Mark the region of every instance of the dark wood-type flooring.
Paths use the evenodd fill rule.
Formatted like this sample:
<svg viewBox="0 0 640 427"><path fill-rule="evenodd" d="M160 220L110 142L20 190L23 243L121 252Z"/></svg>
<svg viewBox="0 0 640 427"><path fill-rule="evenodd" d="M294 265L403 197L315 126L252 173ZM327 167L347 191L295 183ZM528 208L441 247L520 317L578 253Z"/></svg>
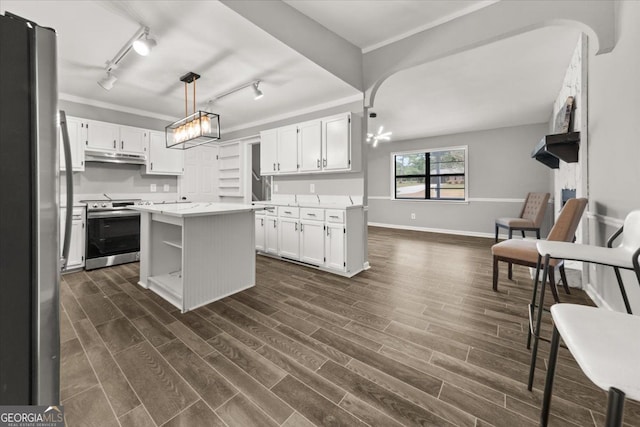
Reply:
<svg viewBox="0 0 640 427"><path fill-rule="evenodd" d="M530 353L526 350L527 306L531 293L529 270L515 265L513 283L501 274L498 293L491 291L491 239L370 228L369 245L371 269L349 279L262 256L257 257L256 287L185 314L138 285L138 264L131 264L65 275L61 287L61 394L68 426L309 426L313 425L378 426L420 425L447 426L536 426L538 420L548 345L543 343L533 393L526 390ZM590 426L603 424L607 396L584 376L565 349L560 351L551 421L554 426ZM640 404L627 401L624 420L630 425L640 425ZM560 292L564 301L588 303L588 298L577 289L569 297ZM550 320L546 318L545 331L550 331Z"/></svg>

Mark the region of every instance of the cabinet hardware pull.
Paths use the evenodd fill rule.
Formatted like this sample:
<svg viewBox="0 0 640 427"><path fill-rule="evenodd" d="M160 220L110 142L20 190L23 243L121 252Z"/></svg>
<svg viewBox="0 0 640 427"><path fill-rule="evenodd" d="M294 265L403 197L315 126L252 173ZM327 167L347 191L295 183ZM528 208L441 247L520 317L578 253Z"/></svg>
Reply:
<svg viewBox="0 0 640 427"><path fill-rule="evenodd" d="M339 219L339 216L331 215L328 217L332 218Z"/></svg>
<svg viewBox="0 0 640 427"><path fill-rule="evenodd" d="M327 165L327 160L325 159L323 159L323 167L326 167Z"/></svg>
<svg viewBox="0 0 640 427"><path fill-rule="evenodd" d="M113 143L113 147L115 150L116 146L116 140L114 140Z"/></svg>
<svg viewBox="0 0 640 427"><path fill-rule="evenodd" d="M284 211L285 214L292 214L292 212L290 211Z"/></svg>
<svg viewBox="0 0 640 427"><path fill-rule="evenodd" d="M295 231L299 230L298 229L298 224L296 221L295 226Z"/></svg>
<svg viewBox="0 0 640 427"><path fill-rule="evenodd" d="M301 222L300 226L300 230L302 233L303 229L303 225Z"/></svg>
<svg viewBox="0 0 640 427"><path fill-rule="evenodd" d="M124 147L124 141L121 141L121 149L125 148Z"/></svg>
<svg viewBox="0 0 640 427"><path fill-rule="evenodd" d="M276 220L273 220L273 228L276 228Z"/></svg>
<svg viewBox="0 0 640 427"><path fill-rule="evenodd" d="M277 166L278 164L277 169L279 172L280 168L280 164L278 161L278 163Z"/></svg>
<svg viewBox="0 0 640 427"><path fill-rule="evenodd" d="M264 218L261 218L261 226L264 226Z"/></svg>
<svg viewBox="0 0 640 427"><path fill-rule="evenodd" d="M315 218L316 214L312 213L309 213L306 215L310 216L314 216Z"/></svg>
<svg viewBox="0 0 640 427"><path fill-rule="evenodd" d="M150 167L151 165L151 170L153 170L153 162L151 162Z"/></svg>
<svg viewBox="0 0 640 427"><path fill-rule="evenodd" d="M276 168L276 163L273 163L273 169L275 172Z"/></svg>
<svg viewBox="0 0 640 427"><path fill-rule="evenodd" d="M320 166L320 159L317 159L317 167L319 170Z"/></svg>
<svg viewBox="0 0 640 427"><path fill-rule="evenodd" d="M327 236L330 236L330 227L326 227Z"/></svg>

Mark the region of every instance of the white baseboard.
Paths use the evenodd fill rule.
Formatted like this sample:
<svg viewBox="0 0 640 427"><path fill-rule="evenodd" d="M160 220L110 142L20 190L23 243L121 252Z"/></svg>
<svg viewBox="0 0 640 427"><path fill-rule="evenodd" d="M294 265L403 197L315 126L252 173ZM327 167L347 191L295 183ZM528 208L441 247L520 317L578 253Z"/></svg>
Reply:
<svg viewBox="0 0 640 427"><path fill-rule="evenodd" d="M611 311L615 311L600 295L590 282L583 287L585 292L596 305L597 307L601 308L605 308Z"/></svg>
<svg viewBox="0 0 640 427"><path fill-rule="evenodd" d="M445 234L458 235L473 237L478 237L493 238L496 236L492 233L488 233L468 231L454 230L434 228L424 227L409 226L392 224L388 224L372 222L368 222L368 226L382 227L385 228L398 229L414 231L428 232Z"/></svg>

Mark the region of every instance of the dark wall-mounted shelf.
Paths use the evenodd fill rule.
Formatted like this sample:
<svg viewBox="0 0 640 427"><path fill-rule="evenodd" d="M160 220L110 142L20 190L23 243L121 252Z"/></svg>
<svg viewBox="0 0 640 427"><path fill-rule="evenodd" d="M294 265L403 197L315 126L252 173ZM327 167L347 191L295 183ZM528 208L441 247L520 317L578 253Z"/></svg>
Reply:
<svg viewBox="0 0 640 427"><path fill-rule="evenodd" d="M569 132L566 133L547 135L537 144L532 153L532 157L551 168L559 168L559 159L569 163L573 163L578 162L578 157L580 137L580 132Z"/></svg>

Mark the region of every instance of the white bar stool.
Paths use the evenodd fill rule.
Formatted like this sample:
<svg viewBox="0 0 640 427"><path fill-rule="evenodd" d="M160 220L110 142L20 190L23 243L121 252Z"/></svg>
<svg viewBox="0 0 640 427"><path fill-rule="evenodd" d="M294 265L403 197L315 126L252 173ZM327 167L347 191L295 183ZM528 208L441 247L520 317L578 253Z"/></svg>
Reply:
<svg viewBox="0 0 640 427"><path fill-rule="evenodd" d="M625 397L635 400L640 400L640 370L637 365L640 360L640 317L593 307L573 304L556 304L550 307L554 325L540 421L542 426L547 426L548 422L554 377L560 338L561 337L585 375L598 387L609 392L606 422L606 427L622 426L624 403Z"/></svg>
<svg viewBox="0 0 640 427"><path fill-rule="evenodd" d="M640 285L640 210L636 210L629 213L626 217L623 226L610 237L607 243L607 247L552 241L537 241L537 248L540 255L539 262L544 264L544 268L539 302L537 307L538 311L535 326L533 322L534 305L539 267L538 266L534 283L534 297L529 310L530 316L530 324L529 337L533 336L534 340L528 385L528 390L532 389L536 363L538 345L540 338L539 334L542 318L545 286L548 274L548 267L550 258L588 262L613 267L625 307L628 314L632 314L626 291L620 273L620 269L633 270ZM613 243L622 234L622 240L620 245L614 248ZM540 260L544 257L544 261Z"/></svg>

